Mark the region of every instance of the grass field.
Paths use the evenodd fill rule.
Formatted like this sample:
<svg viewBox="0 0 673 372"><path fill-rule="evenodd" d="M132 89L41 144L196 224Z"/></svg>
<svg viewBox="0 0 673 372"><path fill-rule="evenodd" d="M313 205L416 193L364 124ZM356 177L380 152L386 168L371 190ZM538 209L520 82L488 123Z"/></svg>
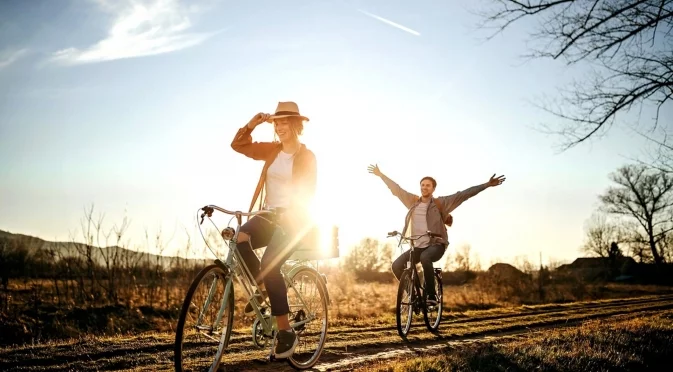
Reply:
<svg viewBox="0 0 673 372"><path fill-rule="evenodd" d="M359 370L374 372L452 371L461 372L481 371L485 372L518 371L670 371L670 360L673 356L673 311L669 310L658 313L651 313L644 317L635 318L627 316L610 319L590 321L580 326L568 329L551 330L528 335L511 340L502 340L469 344L433 355L414 358L397 358L380 363L374 363L358 366Z"/></svg>
<svg viewBox="0 0 673 372"><path fill-rule="evenodd" d="M15 281L9 287L10 310L0 312L0 344L40 343L49 341L83 337L89 334L100 336L130 336L158 332L173 332L179 315L181 304L188 282L180 286L160 289L164 296L174 300L149 303L136 295L131 303L83 307L51 301L49 296L52 291L50 281L33 280L25 282ZM455 317L470 316L471 312L486 310L501 314L521 311L531 306L546 302L560 304L577 301L609 299L648 295L673 293L673 287L648 285L584 284L579 296L575 285L550 285L545 288L550 300L540 301L533 292L526 302L520 298L510 299L496 287L485 288L477 283L470 283L465 285L444 287L444 297L445 313ZM395 280L385 283L358 283L350 273L337 271L329 274L328 287L332 301L329 311L330 325L339 327L378 326L390 324L394 319L397 284ZM242 290L236 286L235 328L248 327L253 318L241 316L246 302Z"/></svg>
<svg viewBox="0 0 673 372"><path fill-rule="evenodd" d="M360 282L348 271L334 271L328 274L328 287L332 302L329 308L329 331L326 345L318 365L317 370L407 370L529 370L543 351L534 351L540 340L525 344L527 337L540 337L559 351L543 366L547 370L556 370L573 352L572 347L564 344L576 342L583 348L576 351L578 360L567 362L582 370L630 370L632 364L643 368L650 359L662 357L659 349L648 355L644 349L631 348L638 352L623 360L610 355L604 356L614 334L621 334L610 329L602 347L595 340L583 341L580 337L593 331L576 334L574 339L568 339L563 332L550 327L578 325L585 321L597 319L591 327L611 326L616 318L626 330L621 337L637 337L638 342L669 347L661 333L647 331L646 325L669 324L673 307L673 287L648 285L569 283L551 283L544 286L544 297L524 285L516 296L509 296L519 283L473 281L460 285L445 285L444 290L444 314L438 335L426 331L421 317L416 317L407 342L400 339L395 326L395 309L397 282ZM8 301L0 317L0 371L148 371L173 371L173 348L176 325L181 303L189 281L180 279L172 286L160 287L150 303L146 300L147 288L138 281L140 291L127 293L130 302L114 304L104 303L85 306L61 302L54 298L50 280L14 281L4 293ZM258 370L275 371L290 370L286 363L267 363L268 349L254 348L250 335L253 318L242 315L246 300L241 289L236 285L233 333L222 363L230 370ZM642 337L632 331L635 319L654 319L641 325ZM198 357L189 363L194 367L209 360ZM615 343L614 353L621 353L625 346ZM548 333L523 335L543 328ZM587 343L601 347L593 354ZM516 339L502 337L514 334Z"/></svg>
<svg viewBox="0 0 673 372"><path fill-rule="evenodd" d="M409 361L413 356L414 362L407 367L424 370L435 365L444 366L450 370L461 363L465 364L464 370L483 370L479 358L486 358L483 363L492 363L494 370L501 370L506 358L514 358L511 363L520 363L521 368L511 370L527 370L545 350L535 350L540 340L527 342L523 338L532 331L544 329L546 333L536 335L549 346L544 349L555 350L547 370L553 370L569 356L576 352L575 370L602 370L585 367L593 365L593 358L613 350L616 354L632 348L633 353L628 355L629 360L650 362L650 358L663 358L663 352L670 349L671 322L673 318L673 295L636 298L501 308L446 314L437 336L426 331L420 318L416 318L407 343L402 341L396 331L392 315L386 319L381 316L377 325L362 319L346 324L330 324L328 340L317 370L357 370L364 368L389 370ZM172 371L173 334L169 332L148 332L142 335L109 337L89 335L69 340L44 342L40 344L0 348L0 371L94 371L109 370L138 371ZM269 350L252 347L249 324L244 327L237 327L232 335L229 347L222 360L228 370L251 370L274 371L292 370L283 362L269 363L265 360ZM629 326L619 333L610 328L597 339L582 340L599 328L612 324L611 318ZM546 327L576 325L591 319L603 319L583 326L575 333L565 333ZM613 356L601 356L599 367L611 363L628 363ZM503 334L518 337L511 346L501 346ZM493 342L491 347L479 346L474 341L486 342L490 336ZM439 350L443 356L417 357L430 354ZM599 347L595 353L588 351L588 345ZM647 351L649 346L653 354L637 354ZM518 350L524 350L527 355L519 356ZM196 359L193 366L206 361ZM641 324L635 320L651 319Z"/></svg>

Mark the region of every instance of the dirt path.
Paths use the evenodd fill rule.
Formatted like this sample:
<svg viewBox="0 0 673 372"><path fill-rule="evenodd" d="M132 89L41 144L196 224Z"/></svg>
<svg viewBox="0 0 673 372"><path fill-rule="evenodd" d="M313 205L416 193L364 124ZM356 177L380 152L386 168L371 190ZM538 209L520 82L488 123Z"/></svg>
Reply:
<svg viewBox="0 0 673 372"><path fill-rule="evenodd" d="M366 328L342 326L329 328L328 341L315 371L350 370L362 363L408 355L416 355L453 347L457 345L503 337L515 337L533 331L539 331L549 327L574 325L585 320L629 314L640 314L665 309L673 309L673 296L652 296L645 298L592 302L569 305L557 305L512 313L475 312L468 317L444 316L438 336L431 334L426 329L421 316L415 318L409 337L409 342L404 342L398 335L392 317L390 326L379 326ZM12 349L0 349L0 371L173 371L173 334L155 334L145 336L119 338L92 339L49 345L28 346ZM286 362L267 362L268 349L258 349L253 346L248 328L232 334L230 345L222 360L227 371L279 371L292 370Z"/></svg>

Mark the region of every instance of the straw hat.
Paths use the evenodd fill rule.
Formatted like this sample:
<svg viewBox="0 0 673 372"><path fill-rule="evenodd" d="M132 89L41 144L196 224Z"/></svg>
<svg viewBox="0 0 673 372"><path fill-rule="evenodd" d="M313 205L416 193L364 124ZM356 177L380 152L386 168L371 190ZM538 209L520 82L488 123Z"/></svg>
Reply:
<svg viewBox="0 0 673 372"><path fill-rule="evenodd" d="M272 120L280 118L291 117L298 117L304 121L310 121L307 117L301 115L299 111L298 105L294 102L288 101L290 102L279 102L277 107L275 113L268 118Z"/></svg>

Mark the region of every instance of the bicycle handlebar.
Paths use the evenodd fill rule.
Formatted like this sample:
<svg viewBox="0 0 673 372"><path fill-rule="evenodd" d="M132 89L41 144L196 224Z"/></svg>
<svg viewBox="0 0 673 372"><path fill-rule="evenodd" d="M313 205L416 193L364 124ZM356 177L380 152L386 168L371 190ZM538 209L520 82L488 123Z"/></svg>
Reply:
<svg viewBox="0 0 673 372"><path fill-rule="evenodd" d="M200 216L201 220L200 223L203 223L203 221L206 216L210 218L215 210L226 214L233 215L237 216L238 218L243 217L253 216L261 214L273 214L281 212L281 210L272 209L270 210L259 210L254 212L250 212L232 211L219 207L215 205L208 205L201 208L203 212Z"/></svg>
<svg viewBox="0 0 673 372"><path fill-rule="evenodd" d="M426 233L414 236L406 237L401 236L401 235L402 234L397 231L393 231L388 233L388 237L400 236L400 240L413 241L417 240L420 238L427 235L427 236L432 237L441 237L441 235L440 234L432 233L431 231L427 231Z"/></svg>

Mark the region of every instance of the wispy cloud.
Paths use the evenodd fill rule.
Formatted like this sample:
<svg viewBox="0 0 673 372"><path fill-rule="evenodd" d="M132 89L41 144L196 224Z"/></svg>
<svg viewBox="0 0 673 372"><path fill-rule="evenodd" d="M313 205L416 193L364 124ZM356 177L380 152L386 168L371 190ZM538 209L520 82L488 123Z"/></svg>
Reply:
<svg viewBox="0 0 673 372"><path fill-rule="evenodd" d="M130 0L123 2L116 0L97 0L98 4L106 11L114 14L114 20L106 38L87 48L82 50L72 47L60 50L54 53L51 60L65 64L78 64L108 61L119 59L148 56L172 52L195 46L203 42L216 33L187 33L191 26L190 16L202 9L195 6L183 6L176 0L156 0L150 1Z"/></svg>
<svg viewBox="0 0 673 372"><path fill-rule="evenodd" d="M370 17L385 23L392 26L416 36L420 36L420 33L414 30L394 22L379 16L370 13L360 9L358 9L358 11Z"/></svg>
<svg viewBox="0 0 673 372"><path fill-rule="evenodd" d="M24 49L14 50L7 49L0 52L0 70L4 69L14 63L22 57L28 53L28 49Z"/></svg>

